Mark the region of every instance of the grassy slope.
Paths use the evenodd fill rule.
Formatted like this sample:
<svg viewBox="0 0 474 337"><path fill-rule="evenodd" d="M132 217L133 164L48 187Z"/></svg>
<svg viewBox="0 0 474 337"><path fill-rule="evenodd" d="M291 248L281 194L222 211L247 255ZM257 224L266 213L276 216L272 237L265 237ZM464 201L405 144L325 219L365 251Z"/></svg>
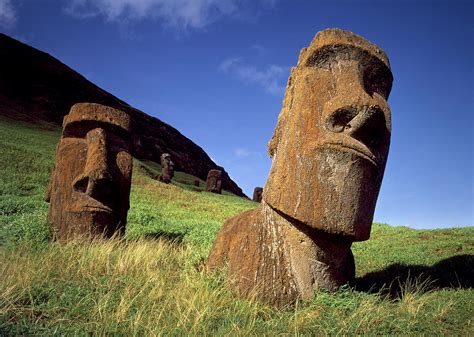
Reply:
<svg viewBox="0 0 474 337"><path fill-rule="evenodd" d="M358 280L354 289L345 288L334 294L319 291L311 301L299 302L296 307L277 311L255 302L241 299L226 288L223 275L203 273L203 263L215 236L224 219L257 205L249 201L227 194L220 196L203 192L190 185L194 178L183 173L177 173L175 185L164 185L148 177L158 173L159 165L135 161L131 201L126 240L83 242L61 246L47 243L48 229L46 222L47 205L42 199L60 130L43 125L30 126L0 119L0 272L0 335L29 334L147 334L217 334L244 335L289 333L294 334L464 334L473 335L474 297L473 284L474 228L441 230L416 230L379 224L374 224L371 241L354 244Z"/></svg>

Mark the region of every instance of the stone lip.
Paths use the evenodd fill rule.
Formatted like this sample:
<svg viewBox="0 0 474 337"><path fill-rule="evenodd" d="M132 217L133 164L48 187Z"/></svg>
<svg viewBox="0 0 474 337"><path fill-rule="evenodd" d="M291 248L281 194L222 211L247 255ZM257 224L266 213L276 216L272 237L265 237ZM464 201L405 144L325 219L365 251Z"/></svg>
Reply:
<svg viewBox="0 0 474 337"><path fill-rule="evenodd" d="M48 54L22 43L0 32L0 114L13 119L36 123L41 122L46 122L61 126L63 121L63 117L69 113L71 107L77 103L86 102L103 104L123 111L130 116L131 132L133 143L133 154L134 158L150 160L159 163L161 154L167 152L171 154L175 165L175 171L184 171L205 181L209 170L214 169L223 170L222 182L223 188L239 196L245 196L240 187L232 180L224 169L213 162L203 149L171 126L156 118L152 117L133 107L97 86L78 73Z"/></svg>
<svg viewBox="0 0 474 337"><path fill-rule="evenodd" d="M112 213L112 209L106 206L91 206L85 205L87 206L82 206L82 210L80 211L86 211L98 213L100 212L102 213L106 213L110 214Z"/></svg>
<svg viewBox="0 0 474 337"><path fill-rule="evenodd" d="M113 209L110 207L101 202L86 195L83 195L77 202L74 206L67 209L68 212L75 213L87 211L99 213L113 213Z"/></svg>

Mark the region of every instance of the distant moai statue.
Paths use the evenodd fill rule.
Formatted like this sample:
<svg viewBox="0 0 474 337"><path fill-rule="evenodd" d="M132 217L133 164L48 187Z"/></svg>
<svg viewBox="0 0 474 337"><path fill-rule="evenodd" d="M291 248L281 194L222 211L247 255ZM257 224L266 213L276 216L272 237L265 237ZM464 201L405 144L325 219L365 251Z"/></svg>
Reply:
<svg viewBox="0 0 474 337"><path fill-rule="evenodd" d="M206 191L215 193L220 194L222 193L222 171L220 170L214 169L209 171L207 176L206 183Z"/></svg>
<svg viewBox="0 0 474 337"><path fill-rule="evenodd" d="M263 188L261 187L255 187L253 194L253 196L252 200L260 203L262 199Z"/></svg>
<svg viewBox="0 0 474 337"><path fill-rule="evenodd" d="M380 48L356 34L338 29L329 29L318 33L308 47L301 50L297 66L291 70L281 112L272 138L269 143L269 153L273 159L271 170L263 194L261 206L227 220L218 234L208 259L207 268L213 269L227 265L230 284L245 296L256 295L259 299L277 307L293 303L297 298L312 299L315 290L323 288L333 291L356 277L351 245L353 241L363 241L369 238L373 216L388 154L391 130L391 114L387 102L393 79L387 56Z"/></svg>
<svg viewBox="0 0 474 337"><path fill-rule="evenodd" d="M159 176L159 180L164 183L169 184L171 181L174 175L174 164L171 159L171 155L168 153L163 153L160 158L162 171L161 175Z"/></svg>
<svg viewBox="0 0 474 337"><path fill-rule="evenodd" d="M196 178L193 182L194 186L199 187L200 185L200 181L197 179Z"/></svg>
<svg viewBox="0 0 474 337"><path fill-rule="evenodd" d="M103 105L90 103L81 103L73 105L69 114L64 117L62 135L57 146L55 163L51 175L45 200L50 203L48 217L51 228L53 239L62 242L82 236L91 236L102 235L109 237L116 233L124 234L129 203L132 169L130 118L126 113Z"/></svg>

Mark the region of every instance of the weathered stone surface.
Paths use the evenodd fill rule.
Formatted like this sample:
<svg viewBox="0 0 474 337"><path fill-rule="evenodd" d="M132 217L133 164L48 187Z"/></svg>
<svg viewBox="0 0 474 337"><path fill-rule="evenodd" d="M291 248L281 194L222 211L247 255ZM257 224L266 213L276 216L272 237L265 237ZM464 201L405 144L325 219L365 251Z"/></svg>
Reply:
<svg viewBox="0 0 474 337"><path fill-rule="evenodd" d="M221 179L222 175L222 171L220 170L210 170L208 173L206 181L206 190L207 192L211 192L219 194L221 194L222 188L222 181Z"/></svg>
<svg viewBox="0 0 474 337"><path fill-rule="evenodd" d="M390 110L386 101L391 88L392 77L387 58L383 51L360 36L345 31L332 29L318 33L310 46L301 51L297 67L292 69L283 105L274 134L269 144L269 151L273 158L273 163L264 192L264 199L274 208L312 227L331 233L348 236L356 240L365 240L369 238L371 223L388 153L391 125Z"/></svg>
<svg viewBox="0 0 474 337"><path fill-rule="evenodd" d="M263 200L259 208L245 212L226 221L214 243L208 261L207 267L211 270L228 264L228 278L241 295L256 298L277 307L293 303L298 298L310 299L316 289L323 288L330 290L335 290L342 284L354 279L354 261L350 248L351 242L340 237L336 237L311 229L303 224L299 224L290 219L279 214Z"/></svg>
<svg viewBox="0 0 474 337"><path fill-rule="evenodd" d="M262 198L263 188L261 187L255 187L253 194L253 196L252 200L256 202L261 202Z"/></svg>
<svg viewBox="0 0 474 337"><path fill-rule="evenodd" d="M127 213L129 208L129 199L132 169L130 126L130 119L129 115L121 111L102 105L90 103L81 103L73 106L69 114L64 117L63 126L63 132L56 150L56 158L45 199L50 203L48 218L51 228L53 239L62 242L85 235L104 235L110 238L114 233L123 234L125 229Z"/></svg>
<svg viewBox="0 0 474 337"><path fill-rule="evenodd" d="M161 158L161 164L162 172L159 178L159 180L163 182L168 184L172 182L171 181L174 175L174 164L171 159L171 155L167 153L163 153L160 158Z"/></svg>
<svg viewBox="0 0 474 337"><path fill-rule="evenodd" d="M373 215L389 149L391 118L387 100L393 79L388 60L384 52L364 38L347 31L329 29L318 33L309 46L301 51L297 66L291 70L282 108L274 134L269 143L269 152L273 160L269 177L264 189L262 205L256 210L244 213L226 221L215 242L208 260L208 268L213 269L229 263L229 277L240 292L246 295L254 293L263 300L276 306L292 303L298 298L311 298L315 289L324 288L333 290L352 279L355 274L353 257L350 248L352 242L369 239Z"/></svg>

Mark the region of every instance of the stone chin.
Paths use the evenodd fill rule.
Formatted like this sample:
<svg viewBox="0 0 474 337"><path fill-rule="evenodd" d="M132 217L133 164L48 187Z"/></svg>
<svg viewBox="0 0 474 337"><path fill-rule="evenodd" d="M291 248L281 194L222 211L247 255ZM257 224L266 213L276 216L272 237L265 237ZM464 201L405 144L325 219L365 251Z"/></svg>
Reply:
<svg viewBox="0 0 474 337"><path fill-rule="evenodd" d="M376 202L382 179L383 169L373 159L353 148L330 144L320 145L312 148L306 153L302 153L301 157L309 160L298 160L293 177L297 177L297 181L290 182L279 179L279 188L275 189L276 177L291 177L272 170L265 189L264 200L274 209L283 215L305 226L316 229L328 234L333 234L350 241L363 241L369 239Z"/></svg>
<svg viewBox="0 0 474 337"><path fill-rule="evenodd" d="M111 237L119 227L119 220L116 214L107 210L92 208L84 208L83 210L71 211L65 212L65 219L64 223L68 224L67 228L61 229L67 231L67 233L56 233L59 234L60 241L66 241L67 239L76 238L85 235L85 236L90 235L93 237L102 235L105 237ZM112 227L111 224L115 224Z"/></svg>

